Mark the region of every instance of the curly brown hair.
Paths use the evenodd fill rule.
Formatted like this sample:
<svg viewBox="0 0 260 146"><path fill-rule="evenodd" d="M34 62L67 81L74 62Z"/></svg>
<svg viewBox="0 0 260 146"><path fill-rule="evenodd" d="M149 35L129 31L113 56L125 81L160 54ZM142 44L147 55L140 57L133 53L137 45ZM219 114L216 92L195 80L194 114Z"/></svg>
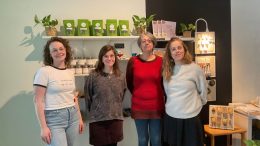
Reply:
<svg viewBox="0 0 260 146"><path fill-rule="evenodd" d="M69 41L65 39L58 37L53 37L51 38L47 41L47 42L44 47L43 56L43 61L44 65L51 65L53 64L53 60L50 54L50 50L49 48L51 43L54 42L58 42L62 43L66 50L66 54L65 63L66 66L69 66L71 60L72 54L71 48L69 44Z"/></svg>
<svg viewBox="0 0 260 146"><path fill-rule="evenodd" d="M192 62L192 56L189 51L188 48L184 42L179 38L171 38L171 40L167 43L166 48L166 49L163 60L163 66L162 70L163 68L162 74L165 80L166 79L168 82L173 74L173 69L175 65L174 59L172 58L171 53L170 46L172 42L177 41L181 42L184 49L184 56L182 60L182 63L187 64L193 63Z"/></svg>

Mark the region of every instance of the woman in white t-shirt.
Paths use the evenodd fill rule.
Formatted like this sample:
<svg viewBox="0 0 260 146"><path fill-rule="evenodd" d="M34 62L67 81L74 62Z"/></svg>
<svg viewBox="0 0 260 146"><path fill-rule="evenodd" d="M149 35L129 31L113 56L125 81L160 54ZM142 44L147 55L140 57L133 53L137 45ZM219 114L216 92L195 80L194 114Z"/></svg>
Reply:
<svg viewBox="0 0 260 146"><path fill-rule="evenodd" d="M76 146L77 139L83 130L83 123L80 112L78 104L77 96L75 94L75 82L73 72L66 68L69 64L71 59L71 48L68 41L62 38L56 37L52 37L46 44L44 48L44 66L39 69L36 73L34 79L33 86L34 84L34 102L35 106L36 114L38 118L41 129L41 138L47 145L52 146Z"/></svg>
<svg viewBox="0 0 260 146"><path fill-rule="evenodd" d="M166 113L164 119L164 141L173 146L203 146L203 128L200 121L199 116L198 116L202 108L202 106L206 104L207 100L207 88L206 77L204 73L200 67L192 61L192 57L183 41L178 38L174 38L169 41L167 45L163 63L163 82L166 95L167 98L165 106Z"/></svg>

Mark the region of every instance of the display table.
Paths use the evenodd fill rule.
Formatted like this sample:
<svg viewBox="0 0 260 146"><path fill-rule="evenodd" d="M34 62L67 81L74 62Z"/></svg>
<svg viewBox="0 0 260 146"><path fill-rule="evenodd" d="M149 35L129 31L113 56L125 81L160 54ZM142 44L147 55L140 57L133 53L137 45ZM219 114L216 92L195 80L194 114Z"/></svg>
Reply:
<svg viewBox="0 0 260 146"><path fill-rule="evenodd" d="M238 127L235 127L234 130L226 130L218 129L210 128L209 125L204 125L204 129L206 134L211 137L211 146L215 146L215 136L225 136L226 134L227 138L227 146L230 146L230 135L235 134L241 134L241 145L244 146L246 145L242 142L245 140L245 134L246 130Z"/></svg>
<svg viewBox="0 0 260 146"><path fill-rule="evenodd" d="M252 120L260 120L260 108L255 106L251 104L241 104L239 105L235 105L234 119L234 125L242 128L246 130L247 131L245 135L245 139L252 139ZM235 139L237 138L235 137L234 137Z"/></svg>

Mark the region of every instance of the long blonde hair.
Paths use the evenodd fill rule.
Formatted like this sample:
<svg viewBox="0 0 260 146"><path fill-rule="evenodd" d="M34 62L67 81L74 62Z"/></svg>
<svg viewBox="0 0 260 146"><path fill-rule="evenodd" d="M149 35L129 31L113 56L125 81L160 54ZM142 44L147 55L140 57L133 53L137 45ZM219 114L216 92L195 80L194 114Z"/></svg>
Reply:
<svg viewBox="0 0 260 146"><path fill-rule="evenodd" d="M164 79L168 81L169 81L171 77L173 74L173 69L175 65L174 59L172 57L170 47L171 43L175 42L176 41L182 42L181 43L184 49L184 56L182 60L182 63L187 64L193 63L192 62L192 55L189 53L188 48L182 40L178 38L173 38L167 43L166 48L165 54L163 60L163 66L162 70L163 68L162 74Z"/></svg>

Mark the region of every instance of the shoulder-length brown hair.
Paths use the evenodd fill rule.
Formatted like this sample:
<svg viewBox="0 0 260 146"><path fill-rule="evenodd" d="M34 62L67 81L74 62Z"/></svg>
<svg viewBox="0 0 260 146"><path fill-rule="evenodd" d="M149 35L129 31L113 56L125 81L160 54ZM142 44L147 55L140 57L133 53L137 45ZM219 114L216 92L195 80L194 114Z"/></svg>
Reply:
<svg viewBox="0 0 260 146"><path fill-rule="evenodd" d="M104 67L105 67L103 62L102 59L104 55L108 52L112 50L115 56L115 62L113 66L113 74L116 74L114 75L119 76L121 73L119 69L119 65L116 51L114 47L110 45L106 45L102 47L99 53L98 58L98 63L96 68L95 69L96 72L100 74L104 73L103 72Z"/></svg>
<svg viewBox="0 0 260 146"><path fill-rule="evenodd" d="M193 63L192 62L192 55L189 53L188 48L182 40L178 38L173 38L167 43L166 48L165 54L163 60L163 69L162 74L165 80L166 79L168 82L173 74L173 69L175 65L174 59L172 57L170 47L171 43L175 42L176 41L182 42L181 43L184 49L184 56L182 60L182 63L187 64Z"/></svg>
<svg viewBox="0 0 260 146"><path fill-rule="evenodd" d="M44 65L51 65L53 64L53 60L50 54L50 50L49 48L51 43L54 42L58 42L62 43L66 50L66 54L65 63L66 66L69 66L71 60L72 54L70 44L69 46L69 41L65 39L58 37L52 37L52 38L48 40L44 47L43 60Z"/></svg>

